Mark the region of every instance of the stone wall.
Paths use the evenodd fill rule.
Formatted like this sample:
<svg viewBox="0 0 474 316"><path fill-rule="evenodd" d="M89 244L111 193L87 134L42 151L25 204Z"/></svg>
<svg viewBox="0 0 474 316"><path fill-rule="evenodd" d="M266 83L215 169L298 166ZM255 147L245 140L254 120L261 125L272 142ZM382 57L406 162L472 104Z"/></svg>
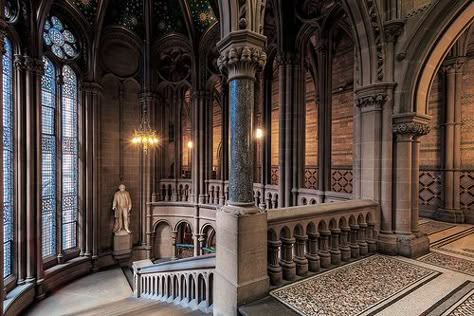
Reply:
<svg viewBox="0 0 474 316"><path fill-rule="evenodd" d="M100 222L99 226L100 236L100 248L102 252L112 249L112 233L114 218L114 214L111 208L114 194L119 184L124 183L130 193L133 205L131 213L131 230L133 234L133 242L137 244L139 237L139 206L140 186L139 182L140 176L139 167L140 163L139 159L140 151L129 142L134 129L138 127L140 120L140 112L138 98L140 87L139 83L133 80L128 80L122 83L114 75L106 75L102 82L103 88L103 95L101 113L101 125L100 144L101 148L100 183L100 208L99 212ZM123 112L120 111L119 93L121 84L123 91ZM120 144L120 134L123 138L124 143ZM122 125L122 131L119 130Z"/></svg>

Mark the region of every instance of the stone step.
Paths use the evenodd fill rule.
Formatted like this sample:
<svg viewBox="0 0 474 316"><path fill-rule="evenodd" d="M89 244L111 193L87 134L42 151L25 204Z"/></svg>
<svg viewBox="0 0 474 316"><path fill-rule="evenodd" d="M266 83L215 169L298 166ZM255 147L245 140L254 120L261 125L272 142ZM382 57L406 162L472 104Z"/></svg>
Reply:
<svg viewBox="0 0 474 316"><path fill-rule="evenodd" d="M190 315L194 316L207 315L199 311L194 311L177 305L164 303L154 300L130 298L132 297L89 309L66 315L67 316L125 316L123 315L132 316L151 316L158 315L175 316Z"/></svg>

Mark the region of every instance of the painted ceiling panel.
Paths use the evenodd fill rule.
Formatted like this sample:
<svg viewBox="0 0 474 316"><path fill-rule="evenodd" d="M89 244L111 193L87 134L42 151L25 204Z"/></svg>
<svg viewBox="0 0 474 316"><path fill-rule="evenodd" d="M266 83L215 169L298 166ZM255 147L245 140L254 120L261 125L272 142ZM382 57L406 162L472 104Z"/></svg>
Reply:
<svg viewBox="0 0 474 316"><path fill-rule="evenodd" d="M158 35L162 35L174 32L179 33L186 34L186 27L185 22L182 11L179 1L175 0L155 0L153 3L153 17L152 21L154 28L158 33Z"/></svg>
<svg viewBox="0 0 474 316"><path fill-rule="evenodd" d="M188 0L188 4L190 9L193 22L197 30L202 33L206 31L208 27L214 24L217 20L216 16L210 4L210 0Z"/></svg>
<svg viewBox="0 0 474 316"><path fill-rule="evenodd" d="M98 0L70 0L83 14L88 21L90 25L93 25L96 17Z"/></svg>

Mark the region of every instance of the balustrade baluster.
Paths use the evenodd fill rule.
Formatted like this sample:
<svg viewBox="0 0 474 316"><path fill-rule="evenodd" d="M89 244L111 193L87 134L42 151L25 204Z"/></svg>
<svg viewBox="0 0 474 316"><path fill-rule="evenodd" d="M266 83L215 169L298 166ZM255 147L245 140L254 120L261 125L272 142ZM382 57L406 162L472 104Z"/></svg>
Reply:
<svg viewBox="0 0 474 316"><path fill-rule="evenodd" d="M294 261L296 265L296 274L300 276L304 276L307 274L308 270L308 261L306 257L305 256L305 248L306 240L309 238L305 235L295 235L296 242L295 247L295 254Z"/></svg>
<svg viewBox="0 0 474 316"><path fill-rule="evenodd" d="M366 256L368 253L368 244L366 240L366 235L367 223L360 223L359 226L360 227L359 232L358 245L359 243L359 252L361 256Z"/></svg>
<svg viewBox="0 0 474 316"><path fill-rule="evenodd" d="M320 231L320 236L319 241L320 243L319 248L320 264L322 268L329 268L331 264L331 255L328 250L329 248L329 241L330 231Z"/></svg>
<svg viewBox="0 0 474 316"><path fill-rule="evenodd" d="M331 263L336 266L341 264L341 252L339 248L339 238L341 231L341 230L337 228L333 228L332 230L331 228L331 247L330 251L331 257Z"/></svg>
<svg viewBox="0 0 474 316"><path fill-rule="evenodd" d="M282 274L284 279L290 281L294 280L296 276L296 265L293 259L293 249L295 242L295 238L289 238L281 237L282 244L281 248L282 250L280 264L282 268Z"/></svg>
<svg viewBox="0 0 474 316"><path fill-rule="evenodd" d="M271 285L279 285L282 280L282 268L279 261L279 253L282 242L278 240L276 241L268 240L268 250L267 248L268 253L267 257L268 261L268 272L270 279Z"/></svg>
<svg viewBox="0 0 474 316"><path fill-rule="evenodd" d="M341 260L344 261L350 261L351 255L351 247L350 249L348 240L350 232L350 228L348 227L345 227L341 228L340 246L339 248L341 252Z"/></svg>
<svg viewBox="0 0 474 316"><path fill-rule="evenodd" d="M375 225L372 223L368 223L367 233L367 237L368 249L369 253L375 253L377 249L375 237L374 235L375 231L374 232Z"/></svg>
<svg viewBox="0 0 474 316"><path fill-rule="evenodd" d="M360 254L359 250L358 237L359 225L355 224L351 224L350 227L351 231L350 232L350 241L351 257L354 258L359 258Z"/></svg>
<svg viewBox="0 0 474 316"><path fill-rule="evenodd" d="M319 234L317 233L308 233L308 252L306 255L306 257L308 261L308 265L309 271L314 272L319 272L320 270L320 258L318 254L318 242Z"/></svg>

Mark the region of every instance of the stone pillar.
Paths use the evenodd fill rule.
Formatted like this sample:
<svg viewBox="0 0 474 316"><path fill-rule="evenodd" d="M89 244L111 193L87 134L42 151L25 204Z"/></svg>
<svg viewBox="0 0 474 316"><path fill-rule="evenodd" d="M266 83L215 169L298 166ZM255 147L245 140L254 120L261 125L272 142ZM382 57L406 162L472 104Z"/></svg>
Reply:
<svg viewBox="0 0 474 316"><path fill-rule="evenodd" d="M329 41L330 40L322 38L317 49L318 53L318 66L319 78L318 83L319 93L318 116L318 158L319 178L318 189L323 192L331 190L331 146L332 139L331 134L332 130L332 86L331 82L332 78L332 58ZM325 194L322 198L323 203L325 200Z"/></svg>
<svg viewBox="0 0 474 316"><path fill-rule="evenodd" d="M176 245L177 233L179 232L175 231L172 231L171 233L172 251L172 255L171 260L177 260L177 249Z"/></svg>
<svg viewBox="0 0 474 316"><path fill-rule="evenodd" d="M393 104L392 99L394 83L378 83L356 89L356 100L357 110L359 114L356 118L358 128L355 134L357 138L355 146L358 156L354 161L354 168L358 170L358 179L353 183L359 187L355 190L358 194L358 198L372 199L380 204L380 213L375 220L380 224L380 232L378 242L380 252L392 255L397 254L397 240L392 230L392 148L393 144L392 119Z"/></svg>
<svg viewBox="0 0 474 316"><path fill-rule="evenodd" d="M413 172L413 169L419 169L419 145L415 143L419 136L426 135L429 131L429 117L422 116L414 113L405 113L394 116L393 132L395 136L394 141L394 205L393 209L394 213L394 226L398 241L398 254L409 257L417 257L429 251L429 241L426 235L417 233L418 219L417 208L413 208L414 198L418 204L419 181L417 172Z"/></svg>
<svg viewBox="0 0 474 316"><path fill-rule="evenodd" d="M358 241L358 235L359 225L355 224L350 224L350 244L349 246L351 250L351 257L356 259L359 258L360 254L360 251Z"/></svg>
<svg viewBox="0 0 474 316"><path fill-rule="evenodd" d="M304 130L304 126L297 125L298 121L298 113L301 106L298 101L299 84L305 79L300 78L300 68L297 56L292 53L286 52L279 57L279 94L280 98L279 125L279 200L279 207L288 207L293 206L294 201L292 191L297 183L299 169L296 162L302 162L298 159L298 140L296 136L298 131Z"/></svg>
<svg viewBox="0 0 474 316"><path fill-rule="evenodd" d="M208 201L207 190L207 186L206 182L208 173L207 169L207 156L206 151L207 145L207 125L207 115L209 106L209 92L201 90L193 92L192 124L192 134L193 148L191 149L192 165L192 201L196 203L204 204Z"/></svg>
<svg viewBox="0 0 474 316"><path fill-rule="evenodd" d="M83 95L82 102L85 112L85 120L84 124L85 136L85 196L84 198L85 202L85 223L83 231L84 245L83 254L86 256L92 256L93 250L94 229L93 228L96 218L93 214L97 211L94 207L94 201L97 197L94 190L95 185L94 182L94 173L99 172L99 168L97 159L94 155L94 147L96 146L94 142L94 128L96 123L94 120L98 118L94 115L96 110L99 105L100 98L102 91L102 86L95 82L84 82L81 84L81 88Z"/></svg>
<svg viewBox="0 0 474 316"><path fill-rule="evenodd" d="M254 84L256 69L264 65L266 58L263 48L265 43L265 37L254 32L244 30L229 33L218 45L221 54L217 62L221 70L227 72L229 88L230 128L230 158L229 199L228 204L216 213L217 237L217 243L215 283L215 294L214 315L237 315L238 306L268 295L269 279L267 273L267 222L266 213L255 207L253 197L253 165L254 131L253 113L254 109Z"/></svg>
<svg viewBox="0 0 474 316"><path fill-rule="evenodd" d="M465 61L463 57L457 57L445 61L443 69L446 77L446 113L444 123L444 142L443 161L444 177L443 181L444 203L443 208L436 211L435 218L444 221L459 223L464 223L464 213L461 209L460 200L460 181L461 159L461 136L462 108L461 104L462 92L462 72Z"/></svg>
<svg viewBox="0 0 474 316"><path fill-rule="evenodd" d="M229 170L229 94L228 85L225 81L222 84L222 115L221 142L222 146L221 163L221 179L223 183L228 180ZM223 192L221 192L221 195L224 196Z"/></svg>
<svg viewBox="0 0 474 316"><path fill-rule="evenodd" d="M43 63L41 59L25 56L25 88L26 102L25 106L26 110L26 159L27 163L26 178L26 194L27 198L26 211L26 283L35 283L39 279L37 274L38 258L41 258L41 247L37 240L41 240L41 228L42 226L40 212L36 211L41 209L41 195L38 189L37 179L41 179L41 133L38 133L41 126L41 78L43 71Z"/></svg>
<svg viewBox="0 0 474 316"><path fill-rule="evenodd" d="M4 285L3 270L4 272L4 254L3 247L1 252L0 250L0 270L2 273L2 277L0 281L0 297L2 304L0 304L0 314L3 315L3 304L5 296ZM7 23L5 22L3 18L0 18L0 44L3 50L4 37L6 36L6 31L8 27ZM0 223L3 227L4 219L4 211L2 206L0 209ZM4 232L2 227L0 230L0 242L3 246L4 238ZM3 206L4 198L3 190L0 190L0 202ZM3 85L1 85L0 99L3 105ZM0 169L3 170L3 155L0 155ZM3 121L3 107L4 106L0 106L0 115ZM0 124L0 134L3 135L3 124ZM3 189L3 177L0 177L0 184ZM0 78L3 83L3 72L0 72ZM0 15L2 17L3 12Z"/></svg>

